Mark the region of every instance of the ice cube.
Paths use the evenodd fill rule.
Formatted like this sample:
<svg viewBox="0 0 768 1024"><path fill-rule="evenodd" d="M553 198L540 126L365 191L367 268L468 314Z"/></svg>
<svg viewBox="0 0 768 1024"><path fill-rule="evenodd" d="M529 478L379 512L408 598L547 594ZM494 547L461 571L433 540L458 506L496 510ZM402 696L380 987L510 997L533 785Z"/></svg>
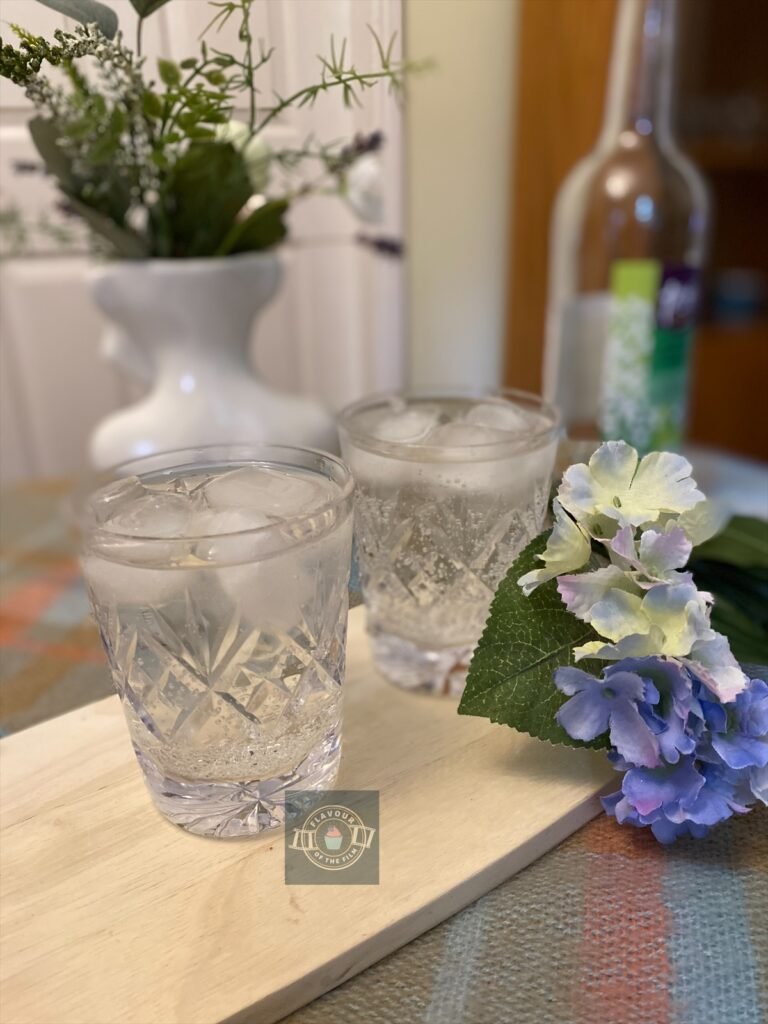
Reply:
<svg viewBox="0 0 768 1024"><path fill-rule="evenodd" d="M537 427L537 417L526 410L505 401L488 401L470 408L463 416L463 422L470 424L520 436L531 433Z"/></svg>
<svg viewBox="0 0 768 1024"><path fill-rule="evenodd" d="M94 493L88 502L88 510L98 524L103 524L128 504L145 496L147 491L137 476L131 476L116 480L106 485Z"/></svg>
<svg viewBox="0 0 768 1024"><path fill-rule="evenodd" d="M459 421L436 426L429 434L425 443L431 446L450 448L466 448L483 445L493 445L505 440L505 434L500 431L487 426L482 426Z"/></svg>
<svg viewBox="0 0 768 1024"><path fill-rule="evenodd" d="M273 522L281 519L309 512L325 504L332 499L334 492L333 484L321 476L284 471L262 466L246 466L211 478L204 487L204 495L209 508L217 511L232 510L245 511L254 518L254 528L258 525L257 520L266 516ZM235 532L221 529L215 532Z"/></svg>
<svg viewBox="0 0 768 1024"><path fill-rule="evenodd" d="M155 491L124 502L122 507L115 502L112 513L104 523L104 527L111 532L139 538L156 538L171 539L191 536L189 528L192 511L188 499L178 494L161 491Z"/></svg>
<svg viewBox="0 0 768 1024"><path fill-rule="evenodd" d="M417 443L422 442L432 429L438 424L440 412L438 408L425 406L417 408L407 409L401 412L387 412L377 422L372 425L371 432L376 439L387 442L398 443Z"/></svg>

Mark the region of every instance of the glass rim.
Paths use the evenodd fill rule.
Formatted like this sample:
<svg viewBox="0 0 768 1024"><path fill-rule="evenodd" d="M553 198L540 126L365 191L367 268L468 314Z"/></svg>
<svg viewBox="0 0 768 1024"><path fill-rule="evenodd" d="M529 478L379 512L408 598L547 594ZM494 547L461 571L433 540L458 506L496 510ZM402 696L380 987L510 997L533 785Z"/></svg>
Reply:
<svg viewBox="0 0 768 1024"><path fill-rule="evenodd" d="M350 501L354 488L352 472L341 458L323 450L309 447L255 442L223 442L162 451L125 460L106 469L94 471L84 478L72 494L70 505L76 524L89 539L99 536L112 541L124 541L142 545L225 541L231 538L278 533L329 513ZM323 475L319 469L303 466L295 460L296 456L309 456L332 468L341 478L329 477L339 488L339 493L311 510L281 517L274 523L232 531L165 537L119 532L86 520L90 499L111 480L134 476L142 477L140 473L120 473L129 467L142 467L153 462L165 462L157 467L157 472L180 470L204 464L204 458L216 452L221 453L221 461L245 464L271 465Z"/></svg>
<svg viewBox="0 0 768 1024"><path fill-rule="evenodd" d="M373 453L398 458L414 459L423 456L440 457L441 461L446 461L446 453L470 451L473 457L482 457L485 452L491 457L499 457L500 452L508 452L511 447L517 455L527 454L559 436L562 430L562 419L559 409L539 395L516 388L478 388L394 390L367 395L342 409L337 416L338 427L356 444ZM380 440L368 431L354 428L354 419L358 414L394 399L410 402L439 401L447 399L468 399L485 400L504 399L536 409L547 417L548 422L522 439L514 436L500 437L496 440L462 445L433 445L416 442Z"/></svg>

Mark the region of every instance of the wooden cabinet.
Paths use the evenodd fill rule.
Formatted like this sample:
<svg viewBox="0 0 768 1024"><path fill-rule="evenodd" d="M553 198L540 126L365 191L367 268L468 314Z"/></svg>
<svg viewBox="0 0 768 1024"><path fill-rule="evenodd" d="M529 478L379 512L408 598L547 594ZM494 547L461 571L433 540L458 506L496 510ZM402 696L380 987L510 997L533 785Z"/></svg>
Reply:
<svg viewBox="0 0 768 1024"><path fill-rule="evenodd" d="M768 61L764 53L768 30L768 2L756 0L681 0L678 118L682 143L708 177L713 197L714 222L702 324L697 333L690 426L690 439L768 460L768 428L762 406L768 401L768 188ZM551 207L559 185L573 164L593 147L600 127L616 0L521 0L517 127L513 180L505 377L508 384L536 391L540 390ZM726 271L746 270L755 294L753 311L727 311ZM762 312L758 307L761 283L764 291Z"/></svg>

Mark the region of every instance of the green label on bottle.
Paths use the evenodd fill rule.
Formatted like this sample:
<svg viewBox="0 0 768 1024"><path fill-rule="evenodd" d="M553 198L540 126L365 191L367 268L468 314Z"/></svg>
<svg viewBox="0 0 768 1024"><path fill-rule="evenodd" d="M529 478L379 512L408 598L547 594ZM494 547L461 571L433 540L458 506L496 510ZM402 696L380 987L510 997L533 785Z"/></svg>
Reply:
<svg viewBox="0 0 768 1024"><path fill-rule="evenodd" d="M688 266L663 264L655 260L620 260L611 265L611 308L601 387L600 427L604 439L624 439L642 451L679 446L684 428L693 321L698 294L697 272Z"/></svg>

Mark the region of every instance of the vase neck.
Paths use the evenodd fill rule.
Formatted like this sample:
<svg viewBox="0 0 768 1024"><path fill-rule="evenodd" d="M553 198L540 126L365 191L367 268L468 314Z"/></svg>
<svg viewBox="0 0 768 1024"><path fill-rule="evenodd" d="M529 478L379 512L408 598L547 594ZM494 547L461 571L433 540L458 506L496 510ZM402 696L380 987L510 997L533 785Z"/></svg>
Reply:
<svg viewBox="0 0 768 1024"><path fill-rule="evenodd" d="M204 261L160 261L112 266L96 277L93 284L94 297L101 310L138 346L154 356L159 368L191 358L213 365L220 360L246 362L251 329L255 316L275 293L279 280L279 265L273 257L249 260L227 259Z"/></svg>

